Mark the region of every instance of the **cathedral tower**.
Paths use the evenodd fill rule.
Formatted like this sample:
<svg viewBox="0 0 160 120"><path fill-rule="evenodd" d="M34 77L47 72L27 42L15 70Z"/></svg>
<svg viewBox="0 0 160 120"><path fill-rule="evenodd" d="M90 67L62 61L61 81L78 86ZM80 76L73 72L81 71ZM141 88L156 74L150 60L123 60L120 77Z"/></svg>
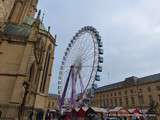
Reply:
<svg viewBox="0 0 160 120"><path fill-rule="evenodd" d="M19 24L23 22L25 18L25 17L30 16L30 17L34 17L35 13L36 13L37 9L38 0L15 0L14 4L9 15L9 16L8 20L13 23L17 23Z"/></svg>

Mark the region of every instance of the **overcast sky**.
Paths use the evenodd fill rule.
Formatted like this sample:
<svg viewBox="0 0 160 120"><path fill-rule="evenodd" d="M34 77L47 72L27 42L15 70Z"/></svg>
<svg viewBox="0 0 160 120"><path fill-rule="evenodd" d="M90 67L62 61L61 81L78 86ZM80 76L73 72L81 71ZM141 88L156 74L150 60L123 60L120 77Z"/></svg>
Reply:
<svg viewBox="0 0 160 120"><path fill-rule="evenodd" d="M160 12L160 1L158 0L39 0L39 6L45 14L45 18L44 20L45 26L51 26L52 30L51 31L53 35L57 35L57 46L55 50L55 59L53 69L52 81L51 83L50 92L55 93L57 92L57 86L58 74L63 55L68 44L75 32L76 32L82 27L86 25L90 25L95 27L99 31L103 41L104 45L104 60L103 67L102 80L97 84L100 86L109 84L124 80L127 77L134 76L141 77L153 74L160 73Z"/></svg>

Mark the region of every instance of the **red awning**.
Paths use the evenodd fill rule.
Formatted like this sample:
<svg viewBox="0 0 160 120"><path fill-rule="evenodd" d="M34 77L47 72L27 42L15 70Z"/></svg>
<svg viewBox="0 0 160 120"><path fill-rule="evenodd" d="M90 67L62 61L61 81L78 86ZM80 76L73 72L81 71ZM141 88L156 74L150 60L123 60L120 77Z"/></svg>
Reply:
<svg viewBox="0 0 160 120"><path fill-rule="evenodd" d="M77 117L85 117L85 115L86 111L84 111L81 107L77 113Z"/></svg>

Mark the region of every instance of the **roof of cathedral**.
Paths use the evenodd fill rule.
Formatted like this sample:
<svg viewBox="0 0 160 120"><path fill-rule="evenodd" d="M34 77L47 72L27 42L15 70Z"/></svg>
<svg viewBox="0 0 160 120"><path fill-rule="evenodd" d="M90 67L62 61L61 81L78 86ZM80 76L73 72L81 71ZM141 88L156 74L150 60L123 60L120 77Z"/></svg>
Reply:
<svg viewBox="0 0 160 120"><path fill-rule="evenodd" d="M31 29L31 26L25 25L24 24L20 25L16 25L9 23L5 26L4 31L4 33L11 35L19 36L28 37L30 33Z"/></svg>
<svg viewBox="0 0 160 120"><path fill-rule="evenodd" d="M108 85L100 87L96 89L96 92L100 92L107 91L120 88L126 85L134 85L132 86L137 85L139 85L153 82L160 81L160 73L159 73L157 74L156 74L140 78L134 77L134 76L127 78L123 81L122 81Z"/></svg>
<svg viewBox="0 0 160 120"><path fill-rule="evenodd" d="M31 29L31 27L33 23L35 20L33 17L26 17L26 18L23 23L24 24L18 25L16 25L11 23L7 23L4 29L4 33L11 35L19 36L28 37L30 33ZM40 26L40 30L46 31L46 30L43 23L41 23Z"/></svg>

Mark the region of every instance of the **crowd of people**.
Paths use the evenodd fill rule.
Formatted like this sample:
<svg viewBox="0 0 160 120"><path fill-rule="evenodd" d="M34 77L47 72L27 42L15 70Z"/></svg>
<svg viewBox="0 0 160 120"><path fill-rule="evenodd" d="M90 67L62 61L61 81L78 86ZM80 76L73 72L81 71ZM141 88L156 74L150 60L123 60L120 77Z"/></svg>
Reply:
<svg viewBox="0 0 160 120"><path fill-rule="evenodd" d="M92 111L86 112L85 117L84 115L80 116L77 114L73 112L64 112L63 114L59 114L61 113L57 111L58 112L48 112L48 114L46 114L45 120L146 120L142 117L133 117L129 119L126 117L120 117L116 116L118 117L112 116L108 116L103 114L97 113L94 111Z"/></svg>

